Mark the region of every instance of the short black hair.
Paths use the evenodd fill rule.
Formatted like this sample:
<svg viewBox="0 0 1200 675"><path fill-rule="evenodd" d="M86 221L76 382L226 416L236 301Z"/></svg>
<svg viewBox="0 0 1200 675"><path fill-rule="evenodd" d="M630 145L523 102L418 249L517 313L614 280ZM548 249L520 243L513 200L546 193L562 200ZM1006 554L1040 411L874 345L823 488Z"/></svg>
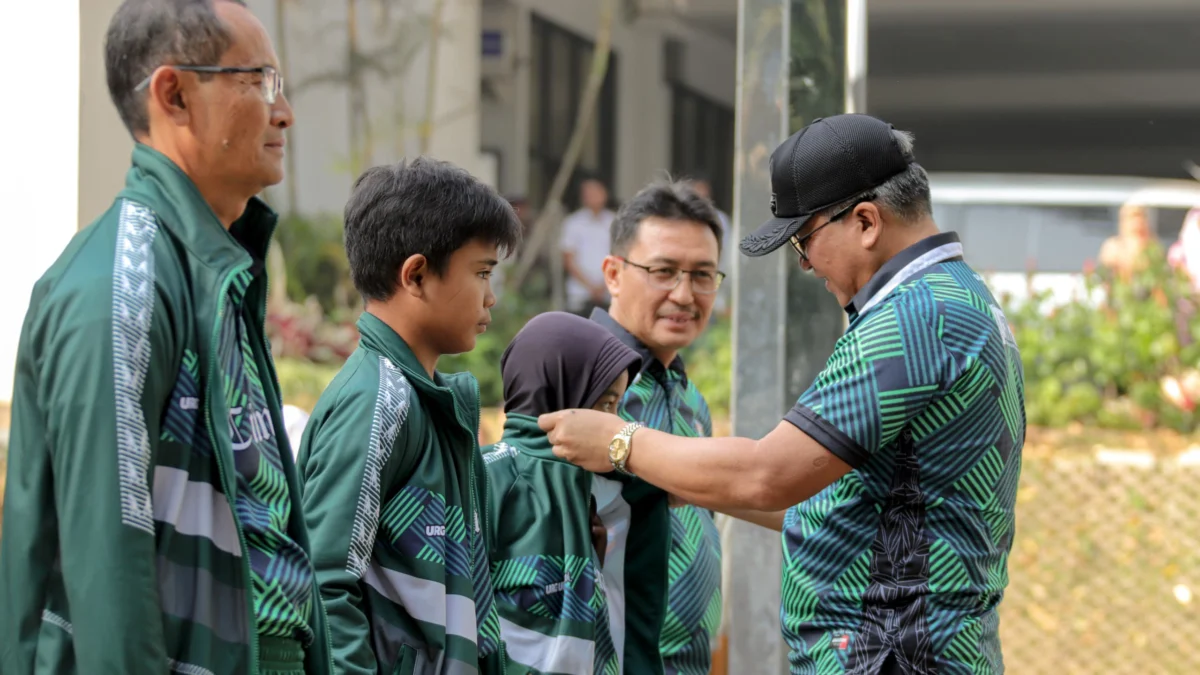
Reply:
<svg viewBox="0 0 1200 675"><path fill-rule="evenodd" d="M218 16L215 8L216 2L229 2L244 6L243 0L125 0L114 14L107 31L105 45L106 80L110 96L122 121L132 135L150 131L145 91L135 91L136 87L162 65L216 65L232 44L232 38L226 26Z"/></svg>
<svg viewBox="0 0 1200 675"><path fill-rule="evenodd" d="M503 258L519 247L523 229L512 206L493 189L454 164L425 157L367 169L355 182L344 212L345 244L353 285L366 300L386 301L394 295L398 287L397 272L408 258L417 254L425 255L432 274L443 275L454 252L476 239L497 245Z"/></svg>
<svg viewBox="0 0 1200 675"><path fill-rule="evenodd" d="M666 180L655 182L644 188L621 207L610 227L610 253L618 256L627 254L637 236L641 222L647 218L654 217L666 220L687 221L701 223L709 227L716 237L719 251L723 240L724 231L718 213L710 201L700 196L690 181L678 180Z"/></svg>

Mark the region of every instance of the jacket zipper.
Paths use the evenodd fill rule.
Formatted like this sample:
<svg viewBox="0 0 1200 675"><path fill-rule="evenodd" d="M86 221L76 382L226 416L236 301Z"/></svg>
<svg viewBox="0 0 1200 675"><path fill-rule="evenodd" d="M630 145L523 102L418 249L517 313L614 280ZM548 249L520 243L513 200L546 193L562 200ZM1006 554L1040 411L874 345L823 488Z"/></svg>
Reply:
<svg viewBox="0 0 1200 675"><path fill-rule="evenodd" d="M273 359L271 346L265 328L265 323L268 312L268 305L270 298L270 279L269 270L264 268L264 296L262 304L262 314L264 321L264 325L261 335L267 356L267 365L269 369L277 400L282 416L283 397ZM327 650L327 662L331 675L335 670L335 665L333 659L334 652L327 614L324 604L321 599L319 586L316 581L315 570L313 570L313 583L311 584L312 602L316 604L320 611L324 627L325 639ZM291 452L290 446L286 448L280 448L280 452ZM299 516L303 519L303 513ZM309 561L311 570L311 558Z"/></svg>
<svg viewBox="0 0 1200 675"><path fill-rule="evenodd" d="M481 452L479 444L478 432L480 427L482 414L480 402L480 389L479 384L476 379L474 383L477 419L473 436L474 440L472 458L472 476L476 475L474 469L478 466L483 471ZM506 645L502 636L498 637L499 665L502 673L507 671L507 660ZM482 507L484 519L481 525L477 540L485 539L483 531L489 521L489 500L485 497ZM488 550L485 559L485 564L490 566L491 554ZM493 593L492 611L496 611L494 601L494 586ZM484 488L487 491L486 477ZM474 491L472 491L472 499L474 499ZM490 575L490 568L487 573Z"/></svg>
<svg viewBox="0 0 1200 675"><path fill-rule="evenodd" d="M478 381L472 377L476 419L471 446L472 450L469 460L469 500L472 522L468 528L471 538L470 554L471 564L472 588L477 590L475 576L477 572L477 547L483 536L483 528L488 519L487 500L480 506L476 500L476 475L481 463L478 433L481 422L480 391ZM476 646L479 651L483 625L489 617L483 616L483 622L477 622ZM457 398L450 389L455 402L456 416L461 421L461 416ZM503 641L499 640L499 644L502 668L504 663ZM483 522L478 521L478 512L481 508L483 512ZM476 532L475 524L479 524Z"/></svg>
<svg viewBox="0 0 1200 675"><path fill-rule="evenodd" d="M254 629L250 637L251 657L254 674L260 671L259 654L259 644L257 630L257 617L254 610L253 576L250 567L249 550L242 526L236 516L237 512L233 490L228 472L221 465L222 450L218 444L212 417L212 404L210 396L205 396L205 412L206 422L214 453L217 457L220 477L227 501L235 517L233 519L241 547L244 573L247 581L247 596L248 612ZM223 382L218 379L219 339L225 308L228 289L234 277L250 266L242 264L235 267L222 282L217 300L217 315L210 342L209 390L216 382L218 391L223 392L225 388Z"/></svg>
<svg viewBox="0 0 1200 675"><path fill-rule="evenodd" d="M478 563L477 548L482 537L483 523L480 522L478 513L480 508L476 501L476 479L477 459L479 454L478 439L478 431L481 420L481 411L477 415L477 423L474 428L476 432L472 434L472 449L469 466L469 489L470 493L469 502L471 506L473 524L471 528L472 537L471 548L471 558L472 586L474 589L476 581L474 578L478 573L477 567ZM488 617L484 615L483 620L477 627L476 643L478 651L483 626ZM474 386L474 394L477 402L479 395L478 381L473 378ZM483 506L485 523L487 515L487 503L485 498ZM474 526L478 524L478 532ZM475 408L480 408L476 402Z"/></svg>

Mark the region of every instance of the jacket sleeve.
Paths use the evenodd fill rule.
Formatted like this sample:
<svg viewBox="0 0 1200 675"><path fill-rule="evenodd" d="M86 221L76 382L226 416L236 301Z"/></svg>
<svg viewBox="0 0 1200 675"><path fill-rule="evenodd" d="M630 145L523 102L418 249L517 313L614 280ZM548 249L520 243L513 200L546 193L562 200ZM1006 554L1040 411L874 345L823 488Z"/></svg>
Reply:
<svg viewBox="0 0 1200 675"><path fill-rule="evenodd" d="M128 293L118 293L111 283L74 284L72 290L52 293L49 298L36 289L21 337L12 425L4 552L6 575L30 574L23 588L10 576L2 581L23 616L19 638L22 645L36 645L38 624L47 620L72 634L75 661L91 671L162 675L167 663L157 579L155 527L151 496L160 414L168 400L179 359L167 309L151 282ZM57 601L66 617L49 611L48 582L56 553L60 563L66 597ZM36 654L24 652L18 672L32 672ZM25 556L26 563L17 563L11 556Z"/></svg>
<svg viewBox="0 0 1200 675"><path fill-rule="evenodd" d="M388 403L382 398L346 388L336 393L337 399L328 411L310 421L302 442L298 466L303 486L303 508L312 546L312 559L329 625L336 674L375 674L379 668L372 647L369 619L364 610L363 581L369 567L388 481L386 468L389 458L407 451L401 424L404 415L377 413L375 409ZM365 360L358 367L366 370Z"/></svg>

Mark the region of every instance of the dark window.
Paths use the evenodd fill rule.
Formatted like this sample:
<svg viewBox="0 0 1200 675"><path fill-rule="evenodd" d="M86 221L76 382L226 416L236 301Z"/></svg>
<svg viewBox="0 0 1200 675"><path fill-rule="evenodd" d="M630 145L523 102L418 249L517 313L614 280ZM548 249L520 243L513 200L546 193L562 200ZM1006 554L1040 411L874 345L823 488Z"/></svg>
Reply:
<svg viewBox="0 0 1200 675"><path fill-rule="evenodd" d="M679 177L705 176L710 182L713 200L720 209L728 213L732 211L734 134L734 114L732 109L697 92L678 82L671 82L672 100L672 173Z"/></svg>
<svg viewBox="0 0 1200 675"><path fill-rule="evenodd" d="M530 135L530 163L527 192L531 204L542 205L569 143L590 70L594 46L592 42L534 14L531 21L531 42L530 65L532 73ZM603 181L612 193L614 189L616 134L615 136L616 54L610 53L607 72L585 140L580 158L563 199L565 208L572 211L579 206L578 186L583 176L593 176Z"/></svg>

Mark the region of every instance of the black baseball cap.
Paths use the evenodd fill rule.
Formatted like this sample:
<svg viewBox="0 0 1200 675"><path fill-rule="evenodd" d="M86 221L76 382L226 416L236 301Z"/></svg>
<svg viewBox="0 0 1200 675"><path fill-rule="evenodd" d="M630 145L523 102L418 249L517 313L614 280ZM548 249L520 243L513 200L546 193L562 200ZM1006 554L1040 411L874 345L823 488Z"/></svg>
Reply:
<svg viewBox="0 0 1200 675"><path fill-rule="evenodd" d="M785 140L770 156L771 212L775 216L741 241L740 248L746 256L759 257L777 250L799 231L812 215L880 185L908 168L912 161L900 148L891 124L865 114L844 114L815 120Z"/></svg>

